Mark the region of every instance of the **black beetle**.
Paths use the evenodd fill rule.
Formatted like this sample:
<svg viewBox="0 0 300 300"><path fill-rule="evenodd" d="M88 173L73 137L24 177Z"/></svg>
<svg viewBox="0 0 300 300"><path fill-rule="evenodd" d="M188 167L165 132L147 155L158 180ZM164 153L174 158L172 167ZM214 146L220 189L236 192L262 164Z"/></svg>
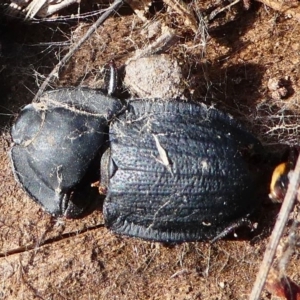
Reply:
<svg viewBox="0 0 300 300"><path fill-rule="evenodd" d="M264 157L264 148L256 138L246 131L230 116L206 105L173 100L164 101L159 99L135 99L125 103L96 91L77 88L57 90L45 93L38 103L27 105L21 112L12 129L13 145L11 151L11 156L15 175L25 190L51 214L75 217L81 215L94 200L98 193L91 187L92 179L88 176L96 166L101 169L101 185L106 185L107 192L103 210L106 226L115 232L156 241L176 242L212 239L234 223L252 213L260 205L260 199L256 194L256 187L262 176L261 167L258 157Z"/></svg>

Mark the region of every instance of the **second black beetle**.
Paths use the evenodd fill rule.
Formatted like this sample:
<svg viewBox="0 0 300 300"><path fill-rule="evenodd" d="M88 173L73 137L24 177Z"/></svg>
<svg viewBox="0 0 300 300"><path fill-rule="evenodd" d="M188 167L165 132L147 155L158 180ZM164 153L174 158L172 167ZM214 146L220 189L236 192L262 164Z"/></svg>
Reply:
<svg viewBox="0 0 300 300"><path fill-rule="evenodd" d="M129 101L125 104L116 99L107 97L97 91L77 89L62 89L44 94L39 104L32 104L25 107L16 121L12 131L13 145L11 153L15 175L25 190L51 214L76 217L83 213L97 195L90 193L93 179L88 176L100 165L101 175L100 182L107 192L103 210L106 226L115 232L155 241L176 242L212 239L232 224L249 215L259 206L260 200L256 195L257 185L263 176L259 162L264 155L264 150L260 142L228 115L206 105L189 103L172 100L167 101L150 99L146 100L141 99Z"/></svg>

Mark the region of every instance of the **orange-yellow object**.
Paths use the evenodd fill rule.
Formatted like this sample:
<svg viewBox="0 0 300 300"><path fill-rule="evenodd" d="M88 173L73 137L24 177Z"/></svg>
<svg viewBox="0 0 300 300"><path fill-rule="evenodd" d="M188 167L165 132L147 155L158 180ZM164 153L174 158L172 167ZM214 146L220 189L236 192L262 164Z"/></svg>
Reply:
<svg viewBox="0 0 300 300"><path fill-rule="evenodd" d="M280 164L274 169L272 176L270 187L270 192L269 196L272 201L277 202L282 202L285 196L288 187L289 181L289 174L291 171L289 162L285 162Z"/></svg>

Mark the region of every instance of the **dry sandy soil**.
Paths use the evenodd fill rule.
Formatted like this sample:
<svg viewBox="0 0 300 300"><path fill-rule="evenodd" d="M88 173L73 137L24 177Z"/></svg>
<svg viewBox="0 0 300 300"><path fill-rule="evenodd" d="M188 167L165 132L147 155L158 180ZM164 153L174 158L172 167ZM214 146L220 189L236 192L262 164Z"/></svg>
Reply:
<svg viewBox="0 0 300 300"><path fill-rule="evenodd" d="M1 54L0 59L0 127L1 131L0 148L0 299L211 299L248 299L280 206L270 203L265 198L261 208L254 217L259 227L252 233L247 227L237 231L239 239L231 236L212 245L202 242L167 245L114 235L103 226L101 208L83 219L76 220L54 219L46 213L26 195L15 181L11 169L8 153L10 145L9 129L20 108L30 102L42 81L68 49L87 29L95 18L54 21L24 21L22 17L7 17L3 8L0 29ZM300 98L300 24L295 18L277 12L258 2L253 2L247 11L241 2L221 13L214 20L203 22L204 18L217 7L226 4L210 0L188 1L203 23L196 34L184 24L184 18L173 11L167 11L160 1L155 1L147 16L149 20L158 20L176 31L180 40L165 53L177 60L184 71L185 96L215 105L239 119L267 146L275 150L279 149L278 144L299 144ZM71 59L52 87L83 85L93 87L104 86L99 70L113 58L118 68L139 49L154 41L144 34L146 24L137 17L129 7L123 7L115 16L108 19ZM300 285L300 253L297 247L286 267L285 274ZM269 79L282 79L287 94L282 98L268 88ZM81 2L81 14L101 7L100 1ZM260 299L278 299L265 289ZM76 7L63 11L59 15L78 12ZM129 93L121 89L119 95L124 97Z"/></svg>

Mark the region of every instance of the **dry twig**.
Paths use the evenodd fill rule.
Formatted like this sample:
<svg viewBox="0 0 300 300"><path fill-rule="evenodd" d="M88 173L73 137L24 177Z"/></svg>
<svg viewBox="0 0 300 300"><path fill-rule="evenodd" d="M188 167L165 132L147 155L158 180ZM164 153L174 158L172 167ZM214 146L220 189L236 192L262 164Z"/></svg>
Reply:
<svg viewBox="0 0 300 300"><path fill-rule="evenodd" d="M286 224L290 213L294 204L298 192L300 180L300 156L299 156L292 176L290 182L285 198L278 216L277 221L272 232L269 243L265 252L262 264L257 275L256 280L251 293L249 300L258 300L265 283L273 261L278 245Z"/></svg>
<svg viewBox="0 0 300 300"><path fill-rule="evenodd" d="M174 10L180 15L184 18L184 22L186 26L190 27L194 32L195 33L197 33L198 29L198 25L192 10L182 1L180 0L164 0L164 1L170 8Z"/></svg>

